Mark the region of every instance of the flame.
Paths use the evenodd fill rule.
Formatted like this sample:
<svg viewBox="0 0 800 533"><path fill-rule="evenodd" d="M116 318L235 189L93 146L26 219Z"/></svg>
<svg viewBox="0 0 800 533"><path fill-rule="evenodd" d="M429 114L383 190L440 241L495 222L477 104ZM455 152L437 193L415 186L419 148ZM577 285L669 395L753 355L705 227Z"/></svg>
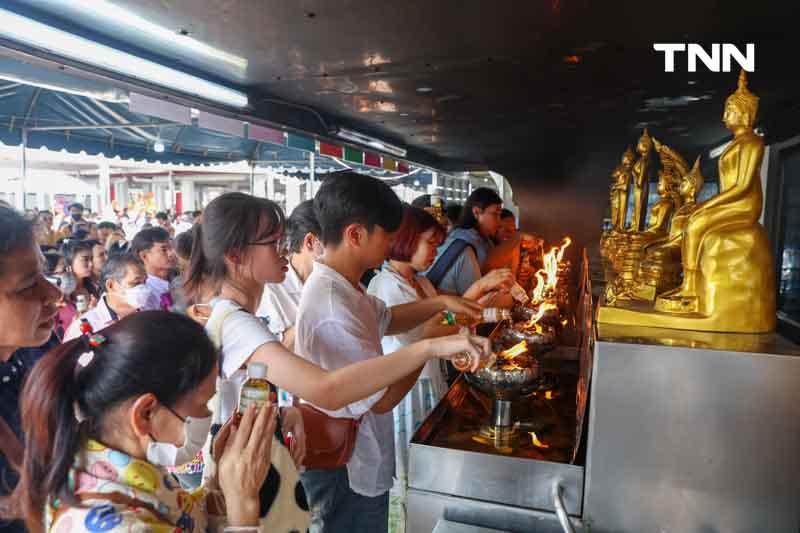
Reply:
<svg viewBox="0 0 800 533"><path fill-rule="evenodd" d="M554 394L552 390L549 390L545 392L545 399L550 400L554 399Z"/></svg>
<svg viewBox="0 0 800 533"><path fill-rule="evenodd" d="M568 323L568 319L564 319L561 321L561 325L563 326L566 326Z"/></svg>
<svg viewBox="0 0 800 533"><path fill-rule="evenodd" d="M518 356L528 351L528 345L527 340L523 340L510 348L501 352L499 356L506 359L513 359Z"/></svg>
<svg viewBox="0 0 800 533"><path fill-rule="evenodd" d="M543 256L543 268L536 272L537 284L532 293L532 303L536 304L544 301L555 293L558 283L558 276L559 266L562 265L563 258L566 248L571 245L572 239L566 235L561 245L552 247L549 252Z"/></svg>
<svg viewBox="0 0 800 533"><path fill-rule="evenodd" d="M543 302L539 307L535 315L533 315L523 329L529 329L535 327L537 323L541 320L547 311L559 308L555 304L548 302Z"/></svg>
<svg viewBox="0 0 800 533"><path fill-rule="evenodd" d="M529 432L532 438L532 442L534 446L545 449L550 448L550 445L541 441L540 441L535 432Z"/></svg>
<svg viewBox="0 0 800 533"><path fill-rule="evenodd" d="M535 275L537 279L537 284L532 293L532 303L541 303L544 299L544 292L546 287L546 283L545 274L543 270L538 270Z"/></svg>

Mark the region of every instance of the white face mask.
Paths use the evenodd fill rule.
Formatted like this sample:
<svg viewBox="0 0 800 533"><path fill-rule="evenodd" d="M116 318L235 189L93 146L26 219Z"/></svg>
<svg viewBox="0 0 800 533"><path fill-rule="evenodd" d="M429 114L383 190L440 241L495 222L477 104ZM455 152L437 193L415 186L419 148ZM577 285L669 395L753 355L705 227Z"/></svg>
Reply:
<svg viewBox="0 0 800 533"><path fill-rule="evenodd" d="M143 284L140 284L125 290L125 301L131 306L138 310L145 310L152 293L151 292L150 288Z"/></svg>
<svg viewBox="0 0 800 533"><path fill-rule="evenodd" d="M152 464L163 466L178 466L191 462L203 447L211 429L212 421L211 416L201 418L187 417L183 419L171 410L169 411L184 422L184 444L179 447L171 443L158 442L151 436L152 441L148 444L147 453L147 460Z"/></svg>

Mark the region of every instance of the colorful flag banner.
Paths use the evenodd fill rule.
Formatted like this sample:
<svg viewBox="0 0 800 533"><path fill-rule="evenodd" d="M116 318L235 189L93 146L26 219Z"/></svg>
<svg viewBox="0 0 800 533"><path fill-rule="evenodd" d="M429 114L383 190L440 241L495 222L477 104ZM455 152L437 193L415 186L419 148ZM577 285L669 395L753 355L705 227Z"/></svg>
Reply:
<svg viewBox="0 0 800 533"><path fill-rule="evenodd" d="M288 141L287 145L292 148L294 148L311 151L316 151L316 143L315 139L300 135L289 133L288 136Z"/></svg>
<svg viewBox="0 0 800 533"><path fill-rule="evenodd" d="M344 151L344 159L347 161L363 164L363 160L364 154L363 152L354 148L348 147L350 146L345 146Z"/></svg>
<svg viewBox="0 0 800 533"><path fill-rule="evenodd" d="M330 156L341 159L344 157L344 152L343 147L321 141L320 140L319 147L319 154Z"/></svg>

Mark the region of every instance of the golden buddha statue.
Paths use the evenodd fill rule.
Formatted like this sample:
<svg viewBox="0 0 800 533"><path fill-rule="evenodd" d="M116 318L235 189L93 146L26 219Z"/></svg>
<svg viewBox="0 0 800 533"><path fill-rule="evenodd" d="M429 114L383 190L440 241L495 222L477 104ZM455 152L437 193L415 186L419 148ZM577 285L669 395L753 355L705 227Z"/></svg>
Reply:
<svg viewBox="0 0 800 533"><path fill-rule="evenodd" d="M759 223L762 207L760 171L764 150L763 140L753 130L759 99L748 90L746 76L743 70L739 77L737 91L726 99L723 122L733 134L733 139L721 155L719 161L720 193L699 205L687 217L683 231L682 250L683 281L679 288L660 295L656 299L654 311L637 306L630 308L601 307L598 317L599 322L708 331L752 333L770 332L775 328L775 275L769 243L765 230Z"/></svg>
<svg viewBox="0 0 800 533"><path fill-rule="evenodd" d="M642 231L644 228L645 218L647 209L650 163L650 154L652 146L652 142L650 137L646 128L645 128L636 148L639 158L633 166L633 179L634 210L632 215L630 229L633 231Z"/></svg>
<svg viewBox="0 0 800 533"><path fill-rule="evenodd" d="M613 229L617 231L623 231L625 227L628 203L628 191L632 176L632 169L634 162L634 156L632 151L629 146L623 154L621 162L612 175L615 179L611 189L611 220Z"/></svg>
<svg viewBox="0 0 800 533"><path fill-rule="evenodd" d="M691 170L682 177L679 187L679 192L683 205L673 214L668 235L649 244L645 251L645 258L641 263L634 298L651 301L655 300L656 295L677 287L681 281L681 248L683 240L683 231L689 216L696 208L696 202L697 196L703 187L704 179L700 171L700 156L698 156Z"/></svg>
<svg viewBox="0 0 800 533"><path fill-rule="evenodd" d="M681 176L689 171L685 161L677 152L653 138L652 140L661 161L658 185L659 199L651 206L647 229L639 232L630 231L623 234L615 243L619 250L615 256L614 266L618 276L607 286L606 293L607 303L612 304L619 299L630 299L634 297L637 277L640 263L644 255L645 248L650 244L663 239L667 236L669 224L673 213L683 203L678 191Z"/></svg>
<svg viewBox="0 0 800 533"><path fill-rule="evenodd" d="M629 146L622 156L620 164L616 167L612 173L613 182L610 191L611 221L611 228L603 233L601 240L601 255L605 258L609 258L609 253L613 248L613 244L617 236L625 230L625 224L628 208L628 193L629 185L632 179L632 169L634 161L634 156L632 151Z"/></svg>

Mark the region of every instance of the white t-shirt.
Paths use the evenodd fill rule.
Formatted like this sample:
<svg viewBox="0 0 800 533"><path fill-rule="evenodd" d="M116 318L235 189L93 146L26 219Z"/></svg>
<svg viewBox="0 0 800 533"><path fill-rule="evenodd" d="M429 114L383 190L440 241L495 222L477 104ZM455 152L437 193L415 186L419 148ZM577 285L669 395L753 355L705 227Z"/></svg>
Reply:
<svg viewBox="0 0 800 533"><path fill-rule="evenodd" d="M373 295L380 299L389 307L420 301L417 291L405 277L385 266L370 282L368 289L368 293ZM423 338L424 323L406 332L383 337L382 344L384 354L392 353ZM446 390L446 384L439 359L434 359L427 362L420 376L436 382L437 386L443 386ZM417 280L427 297L436 296L436 290L425 277L418 276Z"/></svg>
<svg viewBox="0 0 800 533"><path fill-rule="evenodd" d="M301 279L290 264L289 269L282 283L266 283L259 307L256 311L256 316L267 318L270 331L282 340L284 332L295 325L303 287Z"/></svg>
<svg viewBox="0 0 800 533"><path fill-rule="evenodd" d="M221 327L221 340L222 351L221 377L230 381L234 387L225 387L220 390L221 398L221 420L227 420L236 410L240 391L247 377L245 365L255 351L263 345L272 342L279 342L266 326L265 320L243 310L237 303L227 299L215 299L211 302L212 312L207 322L206 330L212 336L216 334L214 330L219 327L217 323L222 315L229 311ZM266 375L269 380L269 368Z"/></svg>
<svg viewBox="0 0 800 533"><path fill-rule="evenodd" d="M366 359L383 355L381 340L391 321L391 312L381 300L356 288L338 272L321 263L315 263L313 272L307 280L301 297L296 326L295 349L297 354L327 370L335 370ZM357 418L363 416L352 457L347 465L350 487L354 492L369 497L380 496L390 489L395 468L394 456L393 418L391 413L375 414L369 410L385 395L385 389L336 411L324 411L330 416L342 418Z"/></svg>

